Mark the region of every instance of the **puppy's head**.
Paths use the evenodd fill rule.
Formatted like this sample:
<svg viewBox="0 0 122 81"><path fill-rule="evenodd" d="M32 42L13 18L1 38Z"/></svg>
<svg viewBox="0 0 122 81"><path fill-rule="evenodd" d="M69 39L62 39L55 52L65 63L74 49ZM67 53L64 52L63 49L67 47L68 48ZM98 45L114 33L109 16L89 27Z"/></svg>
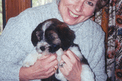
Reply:
<svg viewBox="0 0 122 81"><path fill-rule="evenodd" d="M54 19L51 19L47 20L39 24L36 28L32 33L32 39L31 39L34 46L36 46L37 50L38 53L47 52L47 51L51 53L54 53L60 48L64 49L62 50L67 50L73 43L75 36L74 32L71 30L70 29L65 23L58 21L60 20Z"/></svg>

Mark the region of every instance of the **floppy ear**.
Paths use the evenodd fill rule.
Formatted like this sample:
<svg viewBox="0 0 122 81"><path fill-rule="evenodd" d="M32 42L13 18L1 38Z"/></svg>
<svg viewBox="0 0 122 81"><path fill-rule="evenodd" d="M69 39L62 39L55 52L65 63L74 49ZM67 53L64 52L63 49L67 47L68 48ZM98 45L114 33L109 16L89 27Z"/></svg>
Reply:
<svg viewBox="0 0 122 81"><path fill-rule="evenodd" d="M42 24L42 23L38 25L36 29L32 32L31 39L33 45L36 46L38 42L42 40L43 38L43 37Z"/></svg>
<svg viewBox="0 0 122 81"><path fill-rule="evenodd" d="M61 41L61 48L64 50L68 50L68 49L72 44L73 46L73 40L74 42L75 36L74 31L70 29L66 23L62 22L57 19L53 18L54 19L49 19L52 21L53 25L56 29L58 35Z"/></svg>
<svg viewBox="0 0 122 81"><path fill-rule="evenodd" d="M33 30L31 37L32 35L31 40L34 46L36 46L38 42L42 40L43 39L43 35L45 31L52 23L52 21L48 20L47 20L43 22L38 25L34 31Z"/></svg>
<svg viewBox="0 0 122 81"><path fill-rule="evenodd" d="M63 50L68 50L68 48L72 45L75 38L74 30L73 32L65 23L61 22L60 24L57 24L58 34L61 41Z"/></svg>

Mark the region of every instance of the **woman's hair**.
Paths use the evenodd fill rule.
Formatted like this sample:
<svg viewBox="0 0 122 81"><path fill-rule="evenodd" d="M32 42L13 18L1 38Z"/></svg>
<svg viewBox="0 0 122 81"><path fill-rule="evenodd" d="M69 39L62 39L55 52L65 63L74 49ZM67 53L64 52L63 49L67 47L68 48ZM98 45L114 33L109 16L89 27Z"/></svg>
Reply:
<svg viewBox="0 0 122 81"><path fill-rule="evenodd" d="M98 0L96 5L95 12L99 11L101 9L109 3L109 0Z"/></svg>

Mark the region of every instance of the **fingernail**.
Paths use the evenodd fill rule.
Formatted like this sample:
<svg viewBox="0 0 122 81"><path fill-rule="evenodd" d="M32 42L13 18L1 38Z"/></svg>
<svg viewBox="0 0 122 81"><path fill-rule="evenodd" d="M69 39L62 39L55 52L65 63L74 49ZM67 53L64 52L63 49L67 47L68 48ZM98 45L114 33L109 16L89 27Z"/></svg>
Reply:
<svg viewBox="0 0 122 81"><path fill-rule="evenodd" d="M67 53L71 53L71 51L69 50L67 50Z"/></svg>
<svg viewBox="0 0 122 81"><path fill-rule="evenodd" d="M52 61L53 60L57 58L55 56L51 56Z"/></svg>
<svg viewBox="0 0 122 81"><path fill-rule="evenodd" d="M56 68L57 70L57 66L53 66Z"/></svg>

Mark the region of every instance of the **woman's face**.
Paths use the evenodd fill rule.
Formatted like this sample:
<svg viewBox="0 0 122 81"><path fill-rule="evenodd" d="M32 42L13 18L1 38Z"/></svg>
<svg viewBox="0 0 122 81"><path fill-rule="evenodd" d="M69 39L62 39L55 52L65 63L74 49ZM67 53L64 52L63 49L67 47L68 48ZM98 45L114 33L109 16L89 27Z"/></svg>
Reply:
<svg viewBox="0 0 122 81"><path fill-rule="evenodd" d="M98 0L60 0L59 6L59 10L62 17L65 23L66 23L70 25L74 25L84 21L91 17L95 9L96 4Z"/></svg>

